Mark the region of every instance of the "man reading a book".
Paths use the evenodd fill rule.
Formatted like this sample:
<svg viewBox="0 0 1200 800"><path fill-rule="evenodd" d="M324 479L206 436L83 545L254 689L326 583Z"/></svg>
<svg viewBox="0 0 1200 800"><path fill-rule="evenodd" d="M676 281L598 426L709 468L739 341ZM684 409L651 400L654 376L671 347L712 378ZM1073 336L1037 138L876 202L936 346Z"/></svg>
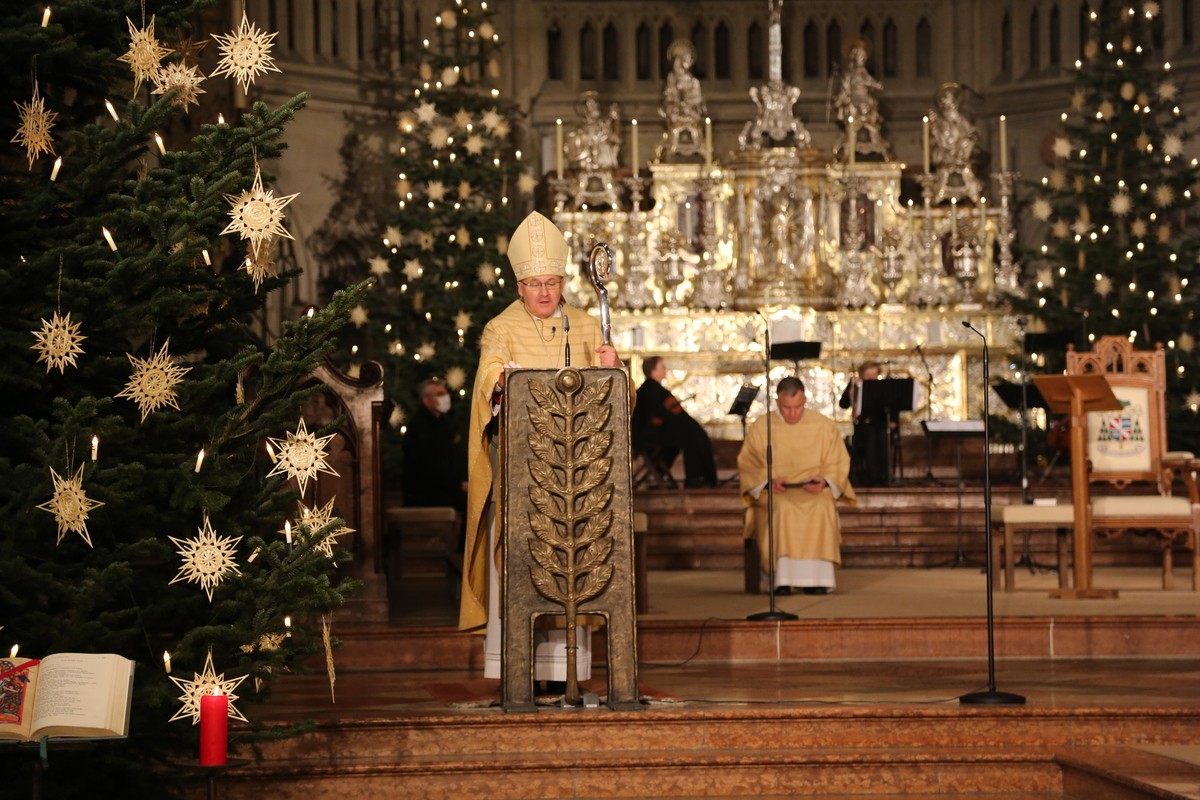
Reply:
<svg viewBox="0 0 1200 800"><path fill-rule="evenodd" d="M768 534L768 490L772 495L776 594L790 594L794 588L808 594L826 594L836 587L835 569L840 565L840 523L835 505L840 500L852 505L857 501L849 481L850 457L834 421L808 407L804 385L797 377L786 377L778 383L776 409L771 412L771 485L767 487L767 416L762 416L749 426L738 460L741 496L748 507L745 522L745 537L757 539L763 573L770 569Z"/></svg>

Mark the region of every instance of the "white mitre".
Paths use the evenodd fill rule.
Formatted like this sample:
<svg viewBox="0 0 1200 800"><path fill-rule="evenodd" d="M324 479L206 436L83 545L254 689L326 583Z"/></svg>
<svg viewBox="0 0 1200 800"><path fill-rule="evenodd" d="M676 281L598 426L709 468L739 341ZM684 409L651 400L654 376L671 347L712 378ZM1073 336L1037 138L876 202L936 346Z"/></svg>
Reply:
<svg viewBox="0 0 1200 800"><path fill-rule="evenodd" d="M535 211L530 213L513 233L506 253L518 282L537 276L554 276L565 277L565 265L570 248L564 236L549 219Z"/></svg>

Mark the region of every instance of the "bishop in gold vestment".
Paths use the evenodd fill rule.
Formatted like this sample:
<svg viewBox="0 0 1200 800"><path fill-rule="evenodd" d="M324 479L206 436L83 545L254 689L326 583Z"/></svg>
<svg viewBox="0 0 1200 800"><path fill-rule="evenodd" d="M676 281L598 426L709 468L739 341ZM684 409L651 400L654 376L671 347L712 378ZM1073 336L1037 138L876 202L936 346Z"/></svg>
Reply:
<svg viewBox="0 0 1200 800"><path fill-rule="evenodd" d="M497 529L500 516L494 506L499 500L499 486L494 486L496 443L488 427L503 401L506 368L559 368L565 366L568 344L571 366L621 366L614 347L603 344L599 322L585 312L562 304L562 289L568 244L550 220L533 211L514 233L508 255L517 279L520 298L486 324L482 335L480 359L473 391L468 450L468 505L463 586L460 604L460 628L472 632L486 628L485 677L499 677L499 603L497 564L501 535ZM565 648L559 657L554 643L538 640L534 671L537 680L566 681ZM579 662L580 680L590 676L590 662L581 636Z"/></svg>
<svg viewBox="0 0 1200 800"><path fill-rule="evenodd" d="M835 504L839 500L852 504L857 500L849 483L850 457L834 421L806 407L807 400L802 382L791 376L779 382L777 410L771 411L773 506L777 586L822 593L832 590L836 584L835 567L840 565L840 524ZM738 458L741 494L748 508L744 535L757 538L764 572L769 568L767 497L767 416L762 416L750 426Z"/></svg>

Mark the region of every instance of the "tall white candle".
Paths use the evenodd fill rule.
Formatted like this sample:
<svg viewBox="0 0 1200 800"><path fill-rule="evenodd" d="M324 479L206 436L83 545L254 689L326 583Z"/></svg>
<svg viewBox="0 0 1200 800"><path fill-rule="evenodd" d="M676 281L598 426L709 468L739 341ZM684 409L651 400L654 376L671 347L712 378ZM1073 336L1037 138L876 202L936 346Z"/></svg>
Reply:
<svg viewBox="0 0 1200 800"><path fill-rule="evenodd" d="M1007 132L1007 121L1005 115L1000 115L999 120L999 138L1000 160L1000 168L1002 172L1008 172L1008 155Z"/></svg>
<svg viewBox="0 0 1200 800"><path fill-rule="evenodd" d="M712 122L710 117L705 117L705 165L708 166L712 163Z"/></svg>
<svg viewBox="0 0 1200 800"><path fill-rule="evenodd" d="M51 174L50 179L52 182L56 180L62 165L62 158L58 157L54 163Z"/></svg>
<svg viewBox="0 0 1200 800"><path fill-rule="evenodd" d="M638 132L638 121L634 118L631 122L631 150L632 172L634 178L638 178L640 167Z"/></svg>
<svg viewBox="0 0 1200 800"><path fill-rule="evenodd" d="M556 119L555 140L555 157L556 177L561 179L563 174L563 151L564 147L563 140L563 124L561 119Z"/></svg>
<svg viewBox="0 0 1200 800"><path fill-rule="evenodd" d="M51 14L51 10L49 6L46 6L43 15L41 23L41 27L47 27L50 20Z"/></svg>
<svg viewBox="0 0 1200 800"><path fill-rule="evenodd" d="M847 120L848 127L847 144L847 151L846 155L848 164L854 165L856 158L857 132L857 127L853 116L849 116Z"/></svg>
<svg viewBox="0 0 1200 800"><path fill-rule="evenodd" d="M930 136L929 117L924 115L922 119L923 125L922 134L923 156L923 163L924 171L927 175L930 171L931 160L930 157Z"/></svg>

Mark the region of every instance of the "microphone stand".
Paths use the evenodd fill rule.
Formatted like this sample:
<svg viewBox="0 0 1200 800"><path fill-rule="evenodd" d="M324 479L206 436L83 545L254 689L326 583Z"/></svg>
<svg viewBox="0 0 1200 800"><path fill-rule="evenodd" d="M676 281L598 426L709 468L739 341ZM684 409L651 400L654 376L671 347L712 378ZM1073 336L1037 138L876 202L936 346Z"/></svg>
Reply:
<svg viewBox="0 0 1200 800"><path fill-rule="evenodd" d="M961 324L981 337L983 344L983 367L984 483L984 505L986 564L986 608L988 663L988 690L969 693L959 697L960 704L982 705L1025 704L1026 697L996 690L995 668L993 577L993 560L991 510L989 411L990 370L987 337L964 319Z"/></svg>
<svg viewBox="0 0 1200 800"><path fill-rule="evenodd" d="M775 580L776 569L774 525L772 425L771 412L770 351L771 347L769 322L762 313L758 312L763 317L765 324L764 372L766 380L766 447L765 454L767 477L766 485L767 499L768 567L769 611L753 613L746 618L750 621L773 621L798 620L798 615L776 609Z"/></svg>
<svg viewBox="0 0 1200 800"><path fill-rule="evenodd" d="M932 410L933 378L932 373L921 344L919 343L914 347L925 370L928 390L926 409L926 422L930 421ZM932 468L933 456L933 440L926 432L927 450L927 464L926 481L932 484L940 485L940 482L935 479Z"/></svg>

